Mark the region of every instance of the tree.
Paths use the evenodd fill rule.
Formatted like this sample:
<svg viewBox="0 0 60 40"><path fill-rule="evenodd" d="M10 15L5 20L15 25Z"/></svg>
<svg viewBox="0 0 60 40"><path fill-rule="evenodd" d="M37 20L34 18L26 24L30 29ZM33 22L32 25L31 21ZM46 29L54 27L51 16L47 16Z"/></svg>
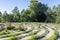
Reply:
<svg viewBox="0 0 60 40"><path fill-rule="evenodd" d="M20 17L22 22L29 22L30 20L30 10L26 10L22 12Z"/></svg>
<svg viewBox="0 0 60 40"><path fill-rule="evenodd" d="M13 22L14 21L13 18L13 14L10 13L9 16L9 22Z"/></svg>
<svg viewBox="0 0 60 40"><path fill-rule="evenodd" d="M20 22L20 14L17 6L12 10L13 16L13 22Z"/></svg>
<svg viewBox="0 0 60 40"><path fill-rule="evenodd" d="M2 18L0 16L0 24L2 22Z"/></svg>
<svg viewBox="0 0 60 40"><path fill-rule="evenodd" d="M48 7L46 5L42 4L39 2L37 1L39 0L30 0L30 5L28 9L27 10L23 10L21 14L21 21L28 22L43 22L47 19L46 18L45 12L46 12Z"/></svg>
<svg viewBox="0 0 60 40"><path fill-rule="evenodd" d="M57 16L56 19L56 23L60 23L60 6L59 4L57 8L56 6L56 11L55 11Z"/></svg>
<svg viewBox="0 0 60 40"><path fill-rule="evenodd" d="M30 7L31 13L32 15L33 13L32 18L35 17L35 21L38 22L44 22L46 19L45 11L46 12L48 8L46 5L42 4L39 2L37 1L39 0L31 0L30 3ZM44 17L43 18L43 16L44 16Z"/></svg>
<svg viewBox="0 0 60 40"><path fill-rule="evenodd" d="M28 9L24 10L24 8L21 12L21 14L19 11L17 6L16 5L12 11L12 13L8 14L7 11L4 11L3 15L0 11L0 22L53 22L60 23L60 5L57 6L59 7L55 7L54 5L53 9L49 8L47 5L43 4L37 0L30 0L30 4Z"/></svg>
<svg viewBox="0 0 60 40"><path fill-rule="evenodd" d="M50 7L49 9L48 7L47 14L46 13L47 17L46 22L53 22L54 20L53 21L54 18L53 13Z"/></svg>
<svg viewBox="0 0 60 40"><path fill-rule="evenodd" d="M56 6L54 4L52 11L55 12L56 10Z"/></svg>
<svg viewBox="0 0 60 40"><path fill-rule="evenodd" d="M0 16L1 18L2 14L0 11Z"/></svg>
<svg viewBox="0 0 60 40"><path fill-rule="evenodd" d="M9 22L9 16L7 12L8 11L4 11L3 16L4 22Z"/></svg>
<svg viewBox="0 0 60 40"><path fill-rule="evenodd" d="M3 18L2 17L2 13L0 11L0 23L1 23Z"/></svg>

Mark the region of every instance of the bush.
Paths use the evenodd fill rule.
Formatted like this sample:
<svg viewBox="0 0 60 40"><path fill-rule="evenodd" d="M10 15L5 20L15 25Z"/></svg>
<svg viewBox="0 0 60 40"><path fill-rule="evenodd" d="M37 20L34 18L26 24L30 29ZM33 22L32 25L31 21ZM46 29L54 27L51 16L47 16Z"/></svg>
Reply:
<svg viewBox="0 0 60 40"><path fill-rule="evenodd" d="M10 30L15 29L15 27L10 25L12 24L10 23L7 24L7 29Z"/></svg>
<svg viewBox="0 0 60 40"><path fill-rule="evenodd" d="M25 29L24 25L23 24L19 24L17 27L18 30L24 31Z"/></svg>
<svg viewBox="0 0 60 40"><path fill-rule="evenodd" d="M11 25L11 23L7 23L7 26L6 24L8 31L10 29Z"/></svg>
<svg viewBox="0 0 60 40"><path fill-rule="evenodd" d="M2 34L6 34L5 35L10 33L6 31L8 30L4 30L0 33Z"/></svg>

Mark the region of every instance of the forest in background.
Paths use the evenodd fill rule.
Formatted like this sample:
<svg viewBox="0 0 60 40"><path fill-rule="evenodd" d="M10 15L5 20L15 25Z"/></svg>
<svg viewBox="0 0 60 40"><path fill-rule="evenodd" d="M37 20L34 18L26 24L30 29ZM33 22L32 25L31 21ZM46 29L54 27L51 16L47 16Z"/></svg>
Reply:
<svg viewBox="0 0 60 40"><path fill-rule="evenodd" d="M7 13L7 11L4 11L4 13L0 12L0 23L9 22L40 22L53 23L60 23L60 4L56 7L55 5L52 9L49 7L47 6L49 5L43 4L37 0L30 0L30 5L27 7L30 7L25 10L24 8L20 13L17 6L15 7L14 8L11 13Z"/></svg>

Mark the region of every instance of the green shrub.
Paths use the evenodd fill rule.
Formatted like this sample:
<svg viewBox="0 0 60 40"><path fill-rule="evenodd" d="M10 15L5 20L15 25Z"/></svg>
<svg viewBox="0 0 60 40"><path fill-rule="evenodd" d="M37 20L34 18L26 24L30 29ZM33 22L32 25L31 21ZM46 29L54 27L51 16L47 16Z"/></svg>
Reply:
<svg viewBox="0 0 60 40"><path fill-rule="evenodd" d="M11 28L11 23L7 23L6 26L6 27L9 31Z"/></svg>
<svg viewBox="0 0 60 40"><path fill-rule="evenodd" d="M6 29L9 30L11 30L15 28L15 26L12 26L11 23L7 23L6 25Z"/></svg>
<svg viewBox="0 0 60 40"><path fill-rule="evenodd" d="M23 31L25 31L25 28L23 24L19 24L18 26L17 24L17 29Z"/></svg>
<svg viewBox="0 0 60 40"><path fill-rule="evenodd" d="M10 33L6 31L8 30L4 30L0 33L4 35L8 34Z"/></svg>

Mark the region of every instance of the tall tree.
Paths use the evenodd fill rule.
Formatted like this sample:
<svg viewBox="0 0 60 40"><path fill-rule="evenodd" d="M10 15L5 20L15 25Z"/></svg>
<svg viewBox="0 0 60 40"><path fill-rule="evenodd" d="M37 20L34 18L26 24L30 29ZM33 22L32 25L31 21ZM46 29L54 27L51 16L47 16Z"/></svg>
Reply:
<svg viewBox="0 0 60 40"><path fill-rule="evenodd" d="M9 22L9 16L7 12L8 11L4 11L3 16L4 22Z"/></svg>
<svg viewBox="0 0 60 40"><path fill-rule="evenodd" d="M34 15L35 19L35 21L39 22L43 22L47 19L46 18L45 12L46 12L48 7L46 5L42 4L39 2L37 1L39 0L30 0L30 6L31 14L33 14L32 19Z"/></svg>
<svg viewBox="0 0 60 40"><path fill-rule="evenodd" d="M0 16L2 16L2 13L0 11Z"/></svg>
<svg viewBox="0 0 60 40"><path fill-rule="evenodd" d="M19 22L20 20L20 14L17 6L12 10L13 16L14 23L15 22Z"/></svg>
<svg viewBox="0 0 60 40"><path fill-rule="evenodd" d="M56 6L56 12L57 16L56 19L56 23L60 23L60 6L59 4L57 8Z"/></svg>
<svg viewBox="0 0 60 40"><path fill-rule="evenodd" d="M30 10L25 10L21 13L21 17L20 17L22 22L26 22L30 21Z"/></svg>
<svg viewBox="0 0 60 40"><path fill-rule="evenodd" d="M48 8L47 13L47 15L46 13L47 17L46 22L55 22L55 15L51 8Z"/></svg>
<svg viewBox="0 0 60 40"><path fill-rule="evenodd" d="M2 13L0 11L0 24L3 20L2 21L3 17L2 19Z"/></svg>

